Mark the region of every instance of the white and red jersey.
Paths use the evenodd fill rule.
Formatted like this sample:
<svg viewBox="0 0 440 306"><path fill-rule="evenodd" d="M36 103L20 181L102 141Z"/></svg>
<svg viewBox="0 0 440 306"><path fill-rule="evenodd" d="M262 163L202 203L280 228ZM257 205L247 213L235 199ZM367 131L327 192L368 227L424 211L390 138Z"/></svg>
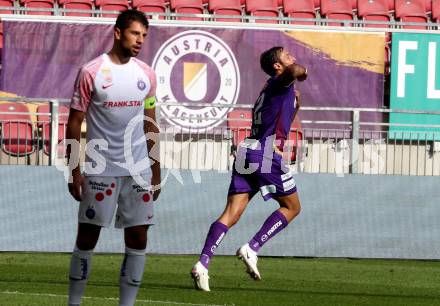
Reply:
<svg viewBox="0 0 440 306"><path fill-rule="evenodd" d="M132 57L128 63L119 65L112 62L107 54L103 54L83 66L78 74L70 106L75 109L86 113L87 133L86 160L85 174L90 176L131 176L150 172L148 153L143 127L144 105L144 99L155 96L156 84L156 78L153 69L143 62Z"/></svg>

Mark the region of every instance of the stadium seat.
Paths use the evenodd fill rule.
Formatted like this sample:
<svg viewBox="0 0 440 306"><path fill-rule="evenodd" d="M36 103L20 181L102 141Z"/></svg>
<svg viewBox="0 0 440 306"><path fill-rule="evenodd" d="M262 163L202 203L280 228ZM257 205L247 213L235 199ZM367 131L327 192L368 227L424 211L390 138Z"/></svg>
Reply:
<svg viewBox="0 0 440 306"><path fill-rule="evenodd" d="M277 0L246 0L246 12L252 16L261 17L269 17L278 18L279 16L278 8L277 4ZM260 23L278 23L278 20L274 19L275 20L262 20L256 19L255 22Z"/></svg>
<svg viewBox="0 0 440 306"><path fill-rule="evenodd" d="M61 8L65 9L88 10L93 10L94 8L93 1L91 0L58 0L58 2ZM92 17L94 13L67 12L66 12L62 15L67 16L73 16L88 17Z"/></svg>
<svg viewBox="0 0 440 306"><path fill-rule="evenodd" d="M33 9L45 9L45 11L26 11L25 14L32 15L54 15L53 8L54 10L54 0L22 0L21 3L23 7Z"/></svg>
<svg viewBox="0 0 440 306"><path fill-rule="evenodd" d="M13 10L12 9L14 6L14 1L12 0L0 0L0 7L11 7L11 10L5 9L0 10L0 14L13 14Z"/></svg>
<svg viewBox="0 0 440 306"><path fill-rule="evenodd" d="M429 0L425 0L425 7L427 12L431 12L432 10L432 2L434 1Z"/></svg>
<svg viewBox="0 0 440 306"><path fill-rule="evenodd" d="M284 0L283 11L287 17L294 18L316 18L316 16L314 0L297 0L293 1L289 0ZM295 24L313 25L316 23L313 21L291 21L288 23Z"/></svg>
<svg viewBox="0 0 440 306"><path fill-rule="evenodd" d="M96 6L102 11L115 11L119 12L128 9L129 7L127 0L96 0ZM101 13L102 17L110 17L114 18L118 16L118 13Z"/></svg>
<svg viewBox="0 0 440 306"><path fill-rule="evenodd" d="M242 13L241 8L240 0L209 0L209 2L208 9L211 14L218 15L226 15L241 16ZM216 21L227 22L240 22L242 18L215 18Z"/></svg>
<svg viewBox="0 0 440 306"><path fill-rule="evenodd" d="M388 7L389 12L392 14L394 14L395 6L395 0L386 0Z"/></svg>
<svg viewBox="0 0 440 306"><path fill-rule="evenodd" d="M202 0L171 0L170 2L170 6L172 10L176 13L185 14L202 14L204 13L204 9L203 5ZM177 17L178 20L193 20L200 21L204 19L200 17L199 17Z"/></svg>
<svg viewBox="0 0 440 306"><path fill-rule="evenodd" d="M43 145L43 152L48 156L50 152L50 115L39 115L42 113L50 113L50 106L47 104L42 104L37 107L37 126L40 131L40 135ZM69 108L65 106L60 106L59 109L58 143L64 140L65 136L65 132L68 119L69 112ZM58 152L62 153L63 152L62 148L58 148Z"/></svg>
<svg viewBox="0 0 440 306"><path fill-rule="evenodd" d="M321 6L320 10L322 15L328 19L347 20L353 20L354 16L353 16L351 0L321 0ZM341 26L345 24L342 22L328 22L327 25L332 26Z"/></svg>
<svg viewBox="0 0 440 306"><path fill-rule="evenodd" d="M149 16L153 15L149 13L166 13L167 10L165 0L132 0L132 4L133 8L148 14ZM165 17L163 16L159 16L159 19L164 19Z"/></svg>
<svg viewBox="0 0 440 306"><path fill-rule="evenodd" d="M432 18L433 22L440 23L440 0L433 0L432 3Z"/></svg>
<svg viewBox="0 0 440 306"><path fill-rule="evenodd" d="M387 0L358 0L358 11L357 13L359 18L365 21L378 21L389 22L391 17L390 17L389 13ZM383 24L365 24L364 27L381 28L389 28L389 25ZM391 34L387 31L386 37L387 41L390 41Z"/></svg>
<svg viewBox="0 0 440 306"><path fill-rule="evenodd" d="M316 11L320 10L321 2L321 0L314 0L314 4L315 8Z"/></svg>
<svg viewBox="0 0 440 306"><path fill-rule="evenodd" d="M355 12L357 12L358 8L357 4L358 6L357 0L351 0L352 7L352 11Z"/></svg>
<svg viewBox="0 0 440 306"><path fill-rule="evenodd" d="M399 21L404 22L415 22L424 23L429 22L426 13L425 4L425 0L395 0L395 16ZM419 25L421 26L415 25L406 25L401 28L410 29L427 29L427 26Z"/></svg>
<svg viewBox="0 0 440 306"><path fill-rule="evenodd" d="M227 125L229 130L232 134L232 139L231 154L235 156L236 151L238 146L246 137L250 136L251 132L252 118L252 114L251 110L245 109L246 110L235 109L228 113L227 118Z"/></svg>
<svg viewBox="0 0 440 306"><path fill-rule="evenodd" d="M21 157L28 156L33 153L35 148L33 144L34 137L33 136L33 127L29 110L26 104L14 102L9 102L5 103L0 103L0 115L1 137L1 146L3 151L9 155ZM13 114L18 112L26 113L28 114Z"/></svg>

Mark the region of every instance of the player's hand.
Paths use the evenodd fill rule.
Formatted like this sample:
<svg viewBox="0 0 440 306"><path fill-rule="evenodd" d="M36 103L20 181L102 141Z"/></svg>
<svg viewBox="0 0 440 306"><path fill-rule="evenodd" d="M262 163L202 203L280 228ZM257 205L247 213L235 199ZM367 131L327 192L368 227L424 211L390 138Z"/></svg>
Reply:
<svg viewBox="0 0 440 306"><path fill-rule="evenodd" d="M82 200L82 192L84 181L84 176L81 174L79 169L74 169L72 172L72 183L68 183L68 188L70 193L75 200L80 201Z"/></svg>
<svg viewBox="0 0 440 306"><path fill-rule="evenodd" d="M301 104L300 99L301 101L301 94L299 90L295 90L295 108L298 109L300 108Z"/></svg>
<svg viewBox="0 0 440 306"><path fill-rule="evenodd" d="M158 198L161 191L161 179L160 174L158 175L153 175L151 182L153 193L153 201L156 201Z"/></svg>

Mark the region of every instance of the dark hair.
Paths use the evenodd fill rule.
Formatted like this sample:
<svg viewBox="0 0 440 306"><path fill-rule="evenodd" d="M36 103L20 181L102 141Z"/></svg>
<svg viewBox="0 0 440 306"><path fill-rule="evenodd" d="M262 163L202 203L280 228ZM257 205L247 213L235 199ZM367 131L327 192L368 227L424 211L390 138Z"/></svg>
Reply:
<svg viewBox="0 0 440 306"><path fill-rule="evenodd" d="M149 24L148 20L143 12L131 9L127 9L129 10L122 11L118 16L115 25L115 27L120 29L122 31L121 32L128 28L134 20L135 21L136 21L148 28Z"/></svg>
<svg viewBox="0 0 440 306"><path fill-rule="evenodd" d="M274 76L276 72L273 66L275 63L280 62L280 56L281 52L284 48L280 46L276 46L263 52L260 57L260 65L262 70L266 73L271 76Z"/></svg>

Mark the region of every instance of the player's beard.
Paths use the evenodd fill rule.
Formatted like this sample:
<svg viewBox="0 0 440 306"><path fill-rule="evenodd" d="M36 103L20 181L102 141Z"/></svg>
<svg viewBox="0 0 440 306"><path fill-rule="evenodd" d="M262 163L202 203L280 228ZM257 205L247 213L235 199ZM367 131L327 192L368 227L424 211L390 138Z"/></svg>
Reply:
<svg viewBox="0 0 440 306"><path fill-rule="evenodd" d="M139 54L140 50L138 51L136 51L132 48L128 48L122 47L121 50L124 57L135 57Z"/></svg>

